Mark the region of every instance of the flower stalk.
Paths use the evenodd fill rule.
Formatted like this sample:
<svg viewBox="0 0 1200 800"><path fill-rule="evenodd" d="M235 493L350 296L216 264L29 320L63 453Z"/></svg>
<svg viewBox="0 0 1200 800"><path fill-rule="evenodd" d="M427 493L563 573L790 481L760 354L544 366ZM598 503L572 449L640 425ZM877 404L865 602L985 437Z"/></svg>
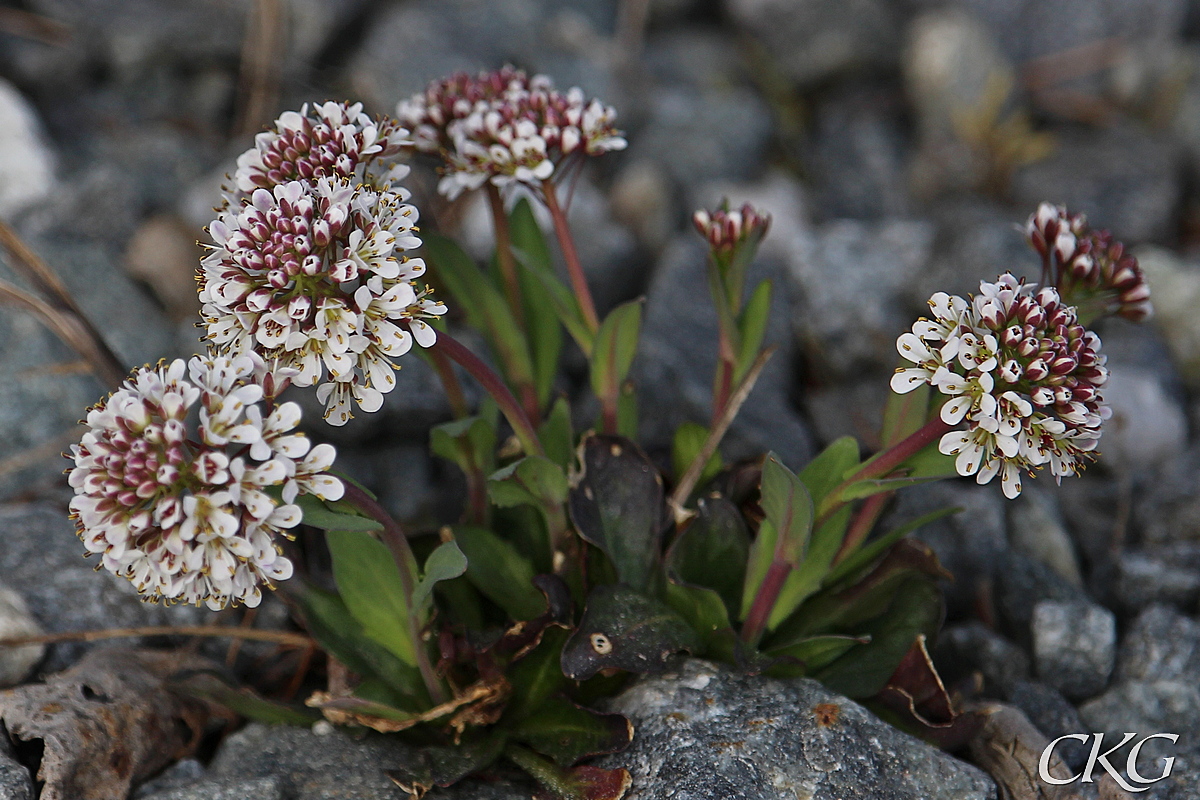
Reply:
<svg viewBox="0 0 1200 800"><path fill-rule="evenodd" d="M526 455L545 455L538 435L529 417L500 377L472 352L444 331L439 331L435 342L430 349L440 350L450 359L464 368L494 399L512 427Z"/></svg>
<svg viewBox="0 0 1200 800"><path fill-rule="evenodd" d="M571 285L588 329L594 334L599 328L599 319L586 278L565 214L557 199L557 188L552 180L547 179L542 182L542 196L552 219L556 235L566 264Z"/></svg>

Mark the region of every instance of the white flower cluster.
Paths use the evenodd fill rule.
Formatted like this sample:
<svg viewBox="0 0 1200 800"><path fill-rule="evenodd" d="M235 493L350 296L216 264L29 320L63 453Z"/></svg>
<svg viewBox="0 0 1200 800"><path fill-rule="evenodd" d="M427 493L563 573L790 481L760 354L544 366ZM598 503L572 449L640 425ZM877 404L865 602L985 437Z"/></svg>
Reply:
<svg viewBox="0 0 1200 800"><path fill-rule="evenodd" d="M415 229L418 215L406 189L394 183L395 170L372 172L358 156L387 153L378 130L342 107L320 106L318 120L353 118L359 122L331 128L332 135L304 115L284 114L273 131L259 136L259 145L241 158L236 184L255 188L231 198L208 230L215 245L201 264L200 295L207 337L218 354L236 356L253 352L293 374L292 381L301 386L315 385L330 424L343 425L351 418L351 400L367 411L376 411L396 384L394 360L410 349L414 340L423 347L432 345L437 335L424 320L444 314L447 309L416 281L425 273L424 261L404 255L421 245ZM304 141L322 141L329 147L304 150L287 136ZM275 166L277 156L286 158L287 170ZM289 180L288 175L315 176Z"/></svg>
<svg viewBox="0 0 1200 800"><path fill-rule="evenodd" d="M480 188L487 180L500 187L515 182L534 184L550 178L564 158L574 155L592 156L624 148L627 143L615 126L616 110L595 99L588 100L578 87L561 93L547 76L537 75L529 79L524 72L507 67L473 77L463 74L430 84L426 91L398 104L397 117L415 132L414 146L421 151L440 154L447 165L438 190L452 200L465 190Z"/></svg>
<svg viewBox="0 0 1200 800"><path fill-rule="evenodd" d="M365 183L377 189L389 189L408 174L409 168L392 160L410 141L406 130L390 119L375 121L363 112L361 103L350 105L331 101L313 106L311 115L306 103L299 112L289 111L280 116L272 129L256 134L254 147L239 156L229 200L235 204L259 188L269 189L292 180L311 181L323 176L344 179L353 183Z"/></svg>
<svg viewBox="0 0 1200 800"><path fill-rule="evenodd" d="M1148 282L1136 258L1106 230L1095 231L1090 228L1084 215L1068 213L1065 207L1042 203L1026 223L1025 232L1031 244L1042 258L1051 280L1065 299L1094 316L1117 315L1138 323L1153 315Z"/></svg>
<svg viewBox="0 0 1200 800"><path fill-rule="evenodd" d="M1048 287L1037 290L1006 273L995 283L981 282L980 294L969 300L937 292L929 302L934 319L922 319L896 341L899 353L917 366L898 370L891 382L892 390L903 394L928 383L949 397L939 412L944 423L954 425L966 420L968 430L947 432L939 442L940 452L957 456L956 468L960 475L975 475L979 483L986 483L1000 473L1005 495L1012 498L1021 492L1021 472L1048 466L1056 479L1076 473L1098 442L1102 422L1110 415L1100 392L1108 375L1097 335L1078 324L1075 307L1063 305L1055 289Z"/></svg>
<svg viewBox="0 0 1200 800"><path fill-rule="evenodd" d="M305 435L293 432L300 420L300 408L291 402L263 411L261 383L267 368L256 356L236 358L198 357L139 369L108 399L89 410L81 443L70 448L74 464L68 475L75 494L69 507L88 552L101 555L104 568L133 582L140 594L153 601L203 603L215 610L236 602L252 607L262 601L260 587L292 576L292 564L282 554L275 540L301 521L301 509L292 502L303 493L334 501L343 495L344 485L326 472L334 460L334 448L326 443L312 447Z"/></svg>

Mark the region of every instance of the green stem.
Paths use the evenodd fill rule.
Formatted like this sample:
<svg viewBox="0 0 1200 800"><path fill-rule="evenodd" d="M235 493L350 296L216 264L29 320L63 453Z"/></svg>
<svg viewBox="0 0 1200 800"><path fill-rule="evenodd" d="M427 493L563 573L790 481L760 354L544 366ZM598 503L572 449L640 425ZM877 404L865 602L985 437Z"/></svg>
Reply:
<svg viewBox="0 0 1200 800"><path fill-rule="evenodd" d="M496 401L501 411L508 420L527 455L545 455L537 433L528 415L500 378L486 364L467 348L444 331L438 331L436 341L430 350L441 350L449 358L464 368Z"/></svg>
<svg viewBox="0 0 1200 800"><path fill-rule="evenodd" d="M572 287L586 324L591 332L595 333L599 327L599 320L596 310L566 217L557 199L555 183L548 179L542 182L542 195L553 222L557 239L564 257Z"/></svg>
<svg viewBox="0 0 1200 800"><path fill-rule="evenodd" d="M376 501L364 491L350 481L343 481L345 492L343 499L383 525L380 537L391 553L397 565L405 598L411 598L415 590L418 573L417 561L408 543L406 533L397 521ZM439 705L448 699L444 688L434 669L422 636L422 626L412 611L407 621L410 635L412 639L418 667L432 702Z"/></svg>
<svg viewBox="0 0 1200 800"><path fill-rule="evenodd" d="M884 477L892 472L907 460L944 435L954 429L954 426L944 422L938 415L915 432L863 464L861 468L827 494L818 507L813 530L819 529L844 503L843 495L850 486L861 481Z"/></svg>
<svg viewBox="0 0 1200 800"><path fill-rule="evenodd" d="M530 749L514 744L505 746L504 755L557 797L563 800L576 800L580 795L564 770L552 762L540 756Z"/></svg>

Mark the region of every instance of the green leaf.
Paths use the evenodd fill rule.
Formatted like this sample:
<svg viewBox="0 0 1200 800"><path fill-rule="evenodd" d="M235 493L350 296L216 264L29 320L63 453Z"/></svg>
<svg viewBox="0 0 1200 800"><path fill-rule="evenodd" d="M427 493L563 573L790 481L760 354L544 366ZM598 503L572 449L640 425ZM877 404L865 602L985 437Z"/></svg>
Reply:
<svg viewBox="0 0 1200 800"><path fill-rule="evenodd" d="M634 731L628 719L621 715L600 713L579 706L562 697L552 697L543 703L539 710L512 728L511 737L552 758L560 766L571 766L584 758L621 751L630 743Z"/></svg>
<svg viewBox="0 0 1200 800"><path fill-rule="evenodd" d="M703 646L703 642L691 626L670 607L624 585L607 584L594 587L590 594L580 623L564 647L561 664L564 674L575 680L586 680L603 669L612 668L641 673L662 671L671 655L679 651L698 652Z"/></svg>
<svg viewBox="0 0 1200 800"><path fill-rule="evenodd" d="M491 475L488 480L488 492L491 500L496 506L505 507L527 504L539 507L561 505L567 498L569 487L566 475L562 468L548 458L534 455L525 457L502 468Z"/></svg>
<svg viewBox="0 0 1200 800"><path fill-rule="evenodd" d="M592 388L597 397L618 397L621 385L628 376L636 351L640 329L643 300L639 299L623 304L612 310L601 324L597 332L591 359L590 375Z"/></svg>
<svg viewBox="0 0 1200 800"><path fill-rule="evenodd" d="M814 533L807 553L802 563L788 574L768 618L767 630L773 630L800 608L804 601L817 592L827 580L833 560L840 548L851 516L851 507L847 505L842 507Z"/></svg>
<svg viewBox="0 0 1200 800"><path fill-rule="evenodd" d="M815 504L819 504L826 496L844 480L845 475L859 466L859 446L855 437L845 436L833 441L802 470L799 476L808 489Z"/></svg>
<svg viewBox="0 0 1200 800"><path fill-rule="evenodd" d="M424 566L424 575L414 588L411 607L422 611L431 600L434 586L439 582L456 578L464 574L468 567L467 559L455 541L441 543L429 556Z"/></svg>
<svg viewBox="0 0 1200 800"><path fill-rule="evenodd" d="M336 509L348 509L353 507L342 504L331 504L311 494L304 494L297 497L294 503L301 508L304 524L326 530L347 530L363 532L382 530L383 526L379 521L358 514Z"/></svg>
<svg viewBox="0 0 1200 800"><path fill-rule="evenodd" d="M434 454L455 464L467 474L480 471L489 473L494 462L497 439L496 428L497 424L495 404L488 403L479 415L467 417L437 425L430 429L430 447Z"/></svg>
<svg viewBox="0 0 1200 800"><path fill-rule="evenodd" d="M905 439L924 425L928 417L931 387L927 384L922 384L911 391L904 394L892 392L885 407L881 437L883 450ZM908 361L904 361L905 365L911 366Z"/></svg>
<svg viewBox="0 0 1200 800"><path fill-rule="evenodd" d="M801 638L779 643L772 643L765 651L768 656L784 660L767 669L767 673L773 677L802 677L823 668L856 646L867 644L871 641L869 636L860 637L837 635L826 635Z"/></svg>
<svg viewBox="0 0 1200 800"><path fill-rule="evenodd" d="M528 199L522 198L513 208L510 217L510 233L513 250L522 253L523 261L531 268L520 270L518 275L529 344L532 355L535 386L539 404L544 407L550 396L558 369L558 364L563 342L562 330L551 293L544 283L530 269L553 274L553 261L544 236L536 222Z"/></svg>
<svg viewBox="0 0 1200 800"><path fill-rule="evenodd" d="M326 537L333 562L333 573L340 595L346 606L362 627L364 635L384 646L406 664L416 666L415 644L411 639L408 623L410 608L399 569L387 547L367 533L358 531L330 531Z"/></svg>
<svg viewBox="0 0 1200 800"><path fill-rule="evenodd" d="M512 687L512 693L505 711L505 719L515 721L524 719L538 709L546 699L568 687L568 680L564 674L561 665L562 651L570 633L562 627L551 627L544 632L541 642L532 651L510 665L505 674Z"/></svg>
<svg viewBox="0 0 1200 800"><path fill-rule="evenodd" d="M633 382L627 380L621 385L618 397L617 412L617 434L636 441L639 428L639 419L638 398Z"/></svg>
<svg viewBox="0 0 1200 800"><path fill-rule="evenodd" d="M553 404L546 418L539 427L538 436L543 445L547 457L565 471L569 470L575 453L574 431L571 418L570 406L565 397L560 397Z"/></svg>
<svg viewBox="0 0 1200 800"><path fill-rule="evenodd" d="M827 585L834 585L840 580L868 567L875 561L879 559L898 541L919 528L944 517L960 512L961 507L948 507L930 512L868 542L849 555L831 571L826 580Z"/></svg>
<svg viewBox="0 0 1200 800"><path fill-rule="evenodd" d="M911 579L942 579L950 577L941 566L932 550L924 544L907 539L901 539L893 545L869 573L848 584L832 586L823 590L807 602L798 613L789 618L774 634L782 640L824 633L860 633L863 624L884 612L892 602L899 586Z"/></svg>
<svg viewBox="0 0 1200 800"><path fill-rule="evenodd" d="M676 481L682 478L687 469L702 449L709 434L708 428L696 422L683 422L675 431L672 443L672 468ZM719 453L714 452L703 468L700 476L696 483L698 487L703 486L722 469L722 462Z"/></svg>
<svg viewBox="0 0 1200 800"><path fill-rule="evenodd" d="M814 676L832 690L855 699L869 698L882 690L919 635L933 636L940 626L943 614L942 595L936 584L925 578L911 578L896 588L892 602L885 612L864 626L861 633L872 637L869 644L851 650L827 666Z"/></svg>
<svg viewBox="0 0 1200 800"><path fill-rule="evenodd" d="M743 378L756 357L763 342L768 325L772 295L772 282L767 280L758 284L742 311L738 324L739 334L739 349L736 355L736 367L734 378L735 385Z"/></svg>
<svg viewBox="0 0 1200 800"><path fill-rule="evenodd" d="M680 582L677 575L671 574L665 590L666 603L679 614L701 637L704 643L704 651L696 654L729 662L734 661L737 644L737 635L733 628L726 603L718 593L712 589Z"/></svg>
<svg viewBox="0 0 1200 800"><path fill-rule="evenodd" d="M236 687L229 684L222 676L212 671L198 671L175 676L170 680L170 686L173 691L213 701L248 719L264 723L309 726L321 718L321 714L313 709L280 703L263 698L247 687Z"/></svg>
<svg viewBox="0 0 1200 800"><path fill-rule="evenodd" d="M581 470L569 495L570 515L580 536L604 552L615 567L619 580L634 589L647 590L657 574L661 557L660 542L667 518L661 477L653 464L634 442L623 437L593 434L584 439L580 447Z"/></svg>
<svg viewBox="0 0 1200 800"><path fill-rule="evenodd" d="M786 564L794 570L805 558L811 538L814 508L812 498L806 486L771 453L765 459L762 469L760 500L765 516L751 546L741 604L740 616L744 619L748 613L772 564Z"/></svg>
<svg viewBox="0 0 1200 800"><path fill-rule="evenodd" d="M675 538L666 553L666 565L682 582L714 590L732 612L738 610L750 547L750 533L738 508L723 496L715 494L697 501L697 514Z"/></svg>
<svg viewBox="0 0 1200 800"><path fill-rule="evenodd" d="M514 257L522 267L522 291L527 292L527 280L531 279L541 286L543 294L539 296L549 300L543 308L536 309L537 314L549 309L566 328L587 356L591 353L593 338L574 294L557 276L549 248L527 200L522 199L514 206L510 219L511 234ZM526 293L526 308L530 306L531 295Z"/></svg>
<svg viewBox="0 0 1200 800"><path fill-rule="evenodd" d="M765 516L774 526L779 536L776 546L776 558L795 567L804 558L812 531L814 507L812 497L803 482L780 462L773 453L767 456L763 466L761 490L761 503Z"/></svg>
<svg viewBox="0 0 1200 800"><path fill-rule="evenodd" d="M532 357L528 345L502 292L462 249L451 240L434 232L422 231L422 249L425 259L466 313L469 324L483 333L498 359L509 382L514 385L532 385L534 381Z"/></svg>
<svg viewBox="0 0 1200 800"><path fill-rule="evenodd" d="M426 701L424 686L418 670L397 658L391 651L366 635L361 625L338 595L312 586L299 584L300 588L290 587L289 592L297 600L308 631L323 649L359 675L377 677L394 689L412 699L414 711Z"/></svg>
<svg viewBox="0 0 1200 800"><path fill-rule="evenodd" d="M529 620L541 614L545 605L544 597L532 582L535 575L533 564L512 545L489 530L473 526L461 525L454 528L454 538L467 560L466 577L481 593L502 608L514 620Z"/></svg>

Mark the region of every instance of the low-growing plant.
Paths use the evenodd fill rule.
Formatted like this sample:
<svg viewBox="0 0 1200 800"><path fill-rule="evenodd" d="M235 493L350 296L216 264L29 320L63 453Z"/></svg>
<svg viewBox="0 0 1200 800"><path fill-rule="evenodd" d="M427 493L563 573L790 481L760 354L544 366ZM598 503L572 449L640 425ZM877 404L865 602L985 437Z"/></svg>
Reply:
<svg viewBox="0 0 1200 800"><path fill-rule="evenodd" d="M633 734L625 718L596 711L594 701L619 689L628 674L661 671L680 652L717 659L754 674L811 676L947 743L963 732L924 649L942 622L941 567L930 550L906 536L948 509L886 531L875 530L890 497L904 487L962 474L984 484L999 474L1006 496L1017 496L1023 476L1046 467L1059 480L1091 459L1107 411L1101 395L1107 375L1099 339L1087 326L1105 314L1142 318L1150 311L1145 279L1122 246L1060 207L1041 205L1025 230L1044 263L1040 285L1005 274L970 299L935 293L930 311L896 342L905 365L893 377L879 452L865 455L852 437L835 440L806 465L786 465L775 455L727 465L718 446L772 352L763 346L773 288L769 281L748 285L748 267L772 220L750 206L696 212L694 223L708 244L707 282L718 318L712 416L676 430L666 473L637 444L637 392L630 380L644 309L636 300L600 315L593 302L559 195L582 161L625 146L611 107L510 68L475 77L457 74L400 105L396 120L368 118L359 106L331 102L285 114L238 160L201 269L200 290L209 355L141 369L87 415L88 432L72 451L72 511L87 549L153 601L255 606L263 588L283 584L309 632L339 667L307 704L334 723L414 736L423 760L394 780L418 796L507 758L560 798L620 798L629 773L580 765L585 758L622 749ZM363 487L333 473L334 449L297 433L299 406L279 399L288 385L313 386L332 426L380 408L413 342L442 379L456 418L431 430L431 451L462 469L467 487L462 520L433 536L410 536ZM405 155L439 162L443 194L483 191L491 210L497 250L480 266L452 240L419 227L403 186ZM324 530L336 592L294 573L280 543L301 525ZM559 387L564 334L584 353L599 411L596 420L577 420ZM482 336L495 369L452 337L443 320L449 307ZM534 208L548 215L568 276L562 280ZM480 385L488 398L469 409L455 364Z"/></svg>

